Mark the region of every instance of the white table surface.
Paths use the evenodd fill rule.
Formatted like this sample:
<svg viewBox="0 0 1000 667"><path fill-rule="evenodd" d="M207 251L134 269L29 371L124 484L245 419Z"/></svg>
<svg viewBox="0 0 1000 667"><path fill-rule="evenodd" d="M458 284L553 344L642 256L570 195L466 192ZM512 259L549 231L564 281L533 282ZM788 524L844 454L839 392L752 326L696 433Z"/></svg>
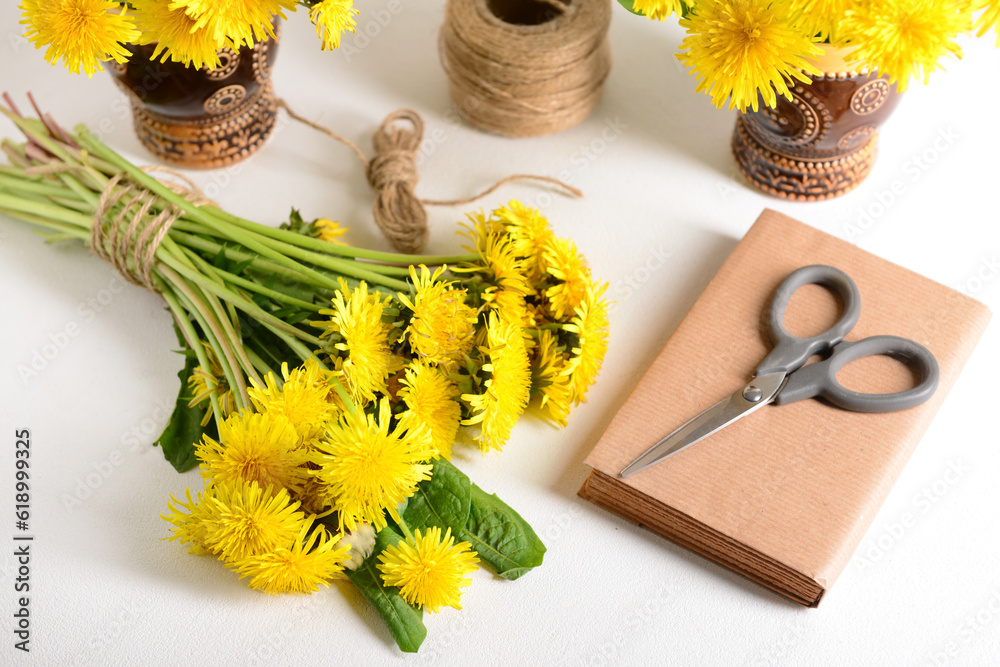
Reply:
<svg viewBox="0 0 1000 667"><path fill-rule="evenodd" d="M609 349L599 381L562 431L525 417L501 456L461 452L456 461L482 488L498 493L532 523L548 547L543 567L512 583L480 570L462 599L465 608L425 616L429 636L417 657L400 654L382 623L349 585L336 585L313 596L272 598L251 590L213 560L188 556L159 517L170 495L201 484L196 472L178 476L151 445L171 410L180 362L168 316L158 296L121 283L111 268L77 245L46 245L23 224L0 218L0 466L2 663L30 661L13 647L14 430L30 428L32 441L31 662L41 665L180 664L622 664L643 661L680 665L785 664L996 664L1000 651L1000 590L996 405L1000 331L994 321L844 573L818 609L804 609L576 497L588 470L581 461L711 276L764 207L773 208L1000 308L997 86L1000 56L990 39L964 42L967 56L908 93L882 135L876 170L857 191L828 203L790 204L753 191L738 176L728 148L735 113L714 109L671 56L682 34L674 21L656 25L615 8L611 33L614 63L603 101L589 121L555 136L515 141L485 134L455 120L435 47L444 2L403 0L399 14L382 13L388 0L365 0L360 20L375 37L344 40L353 49L323 54L302 11L287 23L274 77L278 92L298 110L369 147L371 134L389 111L408 106L421 112L435 138L421 167L420 195L436 198L466 197L510 172L558 175L583 189L584 201L551 196L530 185L510 185L482 207L515 197L540 206L559 234L572 237L615 300ZM285 123L255 158L230 170L191 174L226 209L276 225L294 204L308 218L326 216L348 225L355 245L385 248L369 214L372 197L353 155L300 124ZM104 140L135 161L147 163L117 91L105 74L90 80L51 67L19 36L18 13L9 1L0 8L0 85L20 103L28 90L63 124L105 125ZM457 252L460 209L431 209L431 252ZM75 333L37 375L24 380L18 370L69 326ZM855 225L864 210L875 214L865 229ZM906 192L887 202L898 179ZM3 120L0 135L14 136L13 126Z"/></svg>

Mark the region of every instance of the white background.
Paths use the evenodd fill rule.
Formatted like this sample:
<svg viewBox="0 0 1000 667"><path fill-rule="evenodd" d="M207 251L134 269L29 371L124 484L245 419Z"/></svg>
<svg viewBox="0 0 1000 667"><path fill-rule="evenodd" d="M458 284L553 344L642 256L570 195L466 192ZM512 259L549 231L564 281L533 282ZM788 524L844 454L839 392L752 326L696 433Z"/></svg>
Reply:
<svg viewBox="0 0 1000 667"><path fill-rule="evenodd" d="M187 555L160 518L169 496L200 485L195 471L180 477L150 445L169 415L181 365L167 313L157 296L120 283L112 269L76 245L46 245L23 224L0 218L0 540L0 662L28 663L13 647L14 429L32 430L31 658L35 664L508 664L616 664L643 660L674 664L994 664L1000 651L1000 594L996 404L1000 333L993 323L849 565L819 609L804 609L576 497L588 470L581 461L708 280L764 207L773 207L944 284L965 290L997 310L1000 300L997 158L1000 57L991 40L965 41L966 55L909 92L882 134L877 169L856 192L831 202L793 205L751 190L737 174L728 148L735 113L714 109L671 55L683 35L673 20L659 25L614 8L611 34L614 64L602 104L586 123L555 136L517 141L484 134L454 119L436 49L443 2L406 0L387 23L386 0L365 0L359 25L376 36L347 40L341 52L322 53L303 12L288 20L274 75L277 91L298 111L369 147L371 134L388 112L404 106L419 110L435 137L421 166L420 195L440 199L468 196L510 172L561 175L587 193L584 201L553 196L529 185L510 185L483 207L514 197L541 207L559 234L572 237L615 300L609 351L598 383L563 431L525 417L501 456L461 452L456 461L482 488L498 493L531 522L548 547L543 567L512 583L480 571L463 598L464 608L425 616L429 634L419 656L403 656L359 594L342 584L308 597L272 598L250 590L214 561ZM355 245L384 248L369 213L372 196L353 154L299 124L286 124L256 157L235 169L192 175L225 209L274 225L295 205L309 218L327 216L348 224ZM88 80L49 66L21 37L14 2L0 8L0 83L24 109L27 90L64 125L86 123L135 162L148 163L107 74ZM457 252L460 209L432 209L431 252ZM37 375L22 379L18 369L69 328L76 332ZM5 120L0 135L16 136ZM906 192L891 195L896 180Z"/></svg>

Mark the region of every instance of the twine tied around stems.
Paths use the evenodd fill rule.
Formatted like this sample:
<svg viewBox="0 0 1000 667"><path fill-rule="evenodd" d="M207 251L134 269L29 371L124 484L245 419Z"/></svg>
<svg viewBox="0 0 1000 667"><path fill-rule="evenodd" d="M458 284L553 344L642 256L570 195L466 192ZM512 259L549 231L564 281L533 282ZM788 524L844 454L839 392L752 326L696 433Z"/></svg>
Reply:
<svg viewBox="0 0 1000 667"><path fill-rule="evenodd" d="M493 192L507 183L516 180L533 180L553 184L577 197L584 196L580 190L555 178L525 174L516 174L505 177L477 195L461 199L445 200L421 199L414 193L419 177L416 162L416 155L423 140L424 122L416 111L404 109L393 112L380 125L373 138L374 155L369 159L359 147L347 138L294 112L284 100L278 99L276 104L286 110L290 117L342 143L354 152L364 166L368 183L376 193L373 216L377 225L395 249L405 253L417 253L425 246L428 234L426 205L453 206L471 203Z"/></svg>
<svg viewBox="0 0 1000 667"><path fill-rule="evenodd" d="M122 172L111 178L101 195L94 212L89 244L93 253L106 260L129 282L156 291L152 279L156 251L172 225L184 212L173 204L166 204L157 196L144 187L128 180ZM186 186L164 181L166 186L198 206L211 203L190 179L175 170L164 167L144 167L145 172L166 172L184 181ZM113 211L121 204L116 216Z"/></svg>

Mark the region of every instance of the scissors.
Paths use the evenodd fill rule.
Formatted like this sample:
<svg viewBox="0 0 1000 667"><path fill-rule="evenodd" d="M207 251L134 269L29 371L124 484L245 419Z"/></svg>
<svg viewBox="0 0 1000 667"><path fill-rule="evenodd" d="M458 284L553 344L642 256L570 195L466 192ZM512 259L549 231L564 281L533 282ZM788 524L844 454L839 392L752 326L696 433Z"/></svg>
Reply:
<svg viewBox="0 0 1000 667"><path fill-rule="evenodd" d="M857 323L860 312L860 293L854 281L843 271L827 265L811 265L794 270L778 287L768 312L770 332L774 347L758 366L750 383L673 431L621 471L620 477L628 477L677 453L768 404L783 405L808 398L821 397L842 409L868 413L892 412L916 407L929 399L937 388L940 373L936 359L925 347L907 338L883 335L869 337L855 342L848 342L843 339ZM920 383L905 391L883 394L860 393L847 389L837 379L837 373L850 362L874 355L888 355L901 361L919 374ZM826 331L811 337L800 337L789 334L784 325L784 315L789 301L796 290L807 284L816 284L829 289L840 297L843 307L841 318ZM824 360L806 365L811 356L826 355Z"/></svg>

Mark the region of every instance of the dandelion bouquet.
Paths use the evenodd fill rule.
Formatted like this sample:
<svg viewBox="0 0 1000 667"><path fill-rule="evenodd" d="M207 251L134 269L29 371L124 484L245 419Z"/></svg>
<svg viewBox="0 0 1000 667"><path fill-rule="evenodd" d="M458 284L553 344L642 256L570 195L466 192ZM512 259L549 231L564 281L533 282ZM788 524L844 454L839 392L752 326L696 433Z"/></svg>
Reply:
<svg viewBox="0 0 1000 667"><path fill-rule="evenodd" d="M131 281L160 293L173 315L185 359L175 411L158 443L167 459L181 472L199 464L203 486L167 503L171 536L197 554L214 556L250 586L270 594L310 593L337 577L347 576L383 616L401 649L415 651L426 634L420 613L459 604L469 574L481 562L502 577L514 580L541 563L545 548L527 522L497 497L483 491L449 461L454 445L499 451L530 404L552 422L562 425L596 378L607 344L606 284L594 280L573 242L555 236L544 216L516 202L468 217L466 255L417 257L364 250L341 244L342 228L325 218L308 222L295 212L281 229L257 224L221 211L186 188L169 187L106 147L81 125L71 135L47 118L24 118L12 105L1 109L27 136L25 143L2 142L10 164L0 167L0 213L38 226L53 240L81 240Z"/></svg>
<svg viewBox="0 0 1000 667"><path fill-rule="evenodd" d="M324 50L337 49L343 32L354 32L356 10L350 0L150 0L22 0L22 24L26 26L26 35L38 49L46 47L45 57L51 64L61 60L69 71L78 74L84 72L89 76L102 69L100 62L124 63L132 56L128 45L157 44L152 59L170 60L197 68L215 69L221 65L217 51L225 46L236 50L274 37L274 18L285 18L285 11L294 12L299 6L306 9Z"/></svg>
<svg viewBox="0 0 1000 667"><path fill-rule="evenodd" d="M729 108L758 110L760 101L774 109L778 94L792 100L789 84L809 82L808 74L821 74L811 60L822 53L820 42L846 49L845 62L863 71L880 71L902 92L913 79L926 82L945 56L961 57L961 48L955 41L959 35L975 31L980 37L991 29L997 30L1000 47L1000 1L992 0L619 0L629 11L660 21L675 13L687 33L677 56L699 81L698 90L711 96L715 107L722 108L729 99Z"/></svg>

